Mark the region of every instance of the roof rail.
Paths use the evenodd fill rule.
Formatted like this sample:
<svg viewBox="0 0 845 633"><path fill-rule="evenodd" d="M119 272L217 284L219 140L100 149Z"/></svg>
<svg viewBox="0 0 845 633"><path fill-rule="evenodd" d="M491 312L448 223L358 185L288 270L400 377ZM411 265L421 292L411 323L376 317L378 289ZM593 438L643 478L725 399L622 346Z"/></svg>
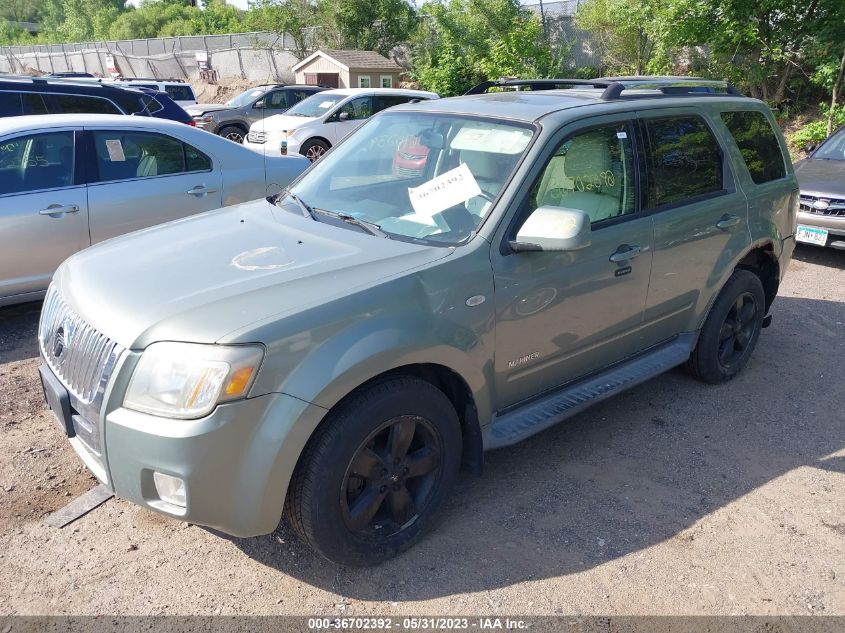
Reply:
<svg viewBox="0 0 845 633"><path fill-rule="evenodd" d="M142 77L119 77L114 81L153 81L158 82L181 83L185 83L185 79L173 78Z"/></svg>
<svg viewBox="0 0 845 633"><path fill-rule="evenodd" d="M639 98L654 97L654 94L623 94L627 90L657 90L664 96L743 96L733 85L726 81L681 77L613 77L590 80L563 78L547 79L501 79L482 82L467 91L464 95L485 94L492 88L527 87L532 91L552 90L567 87L603 88L600 98L604 100L615 100L627 98Z"/></svg>

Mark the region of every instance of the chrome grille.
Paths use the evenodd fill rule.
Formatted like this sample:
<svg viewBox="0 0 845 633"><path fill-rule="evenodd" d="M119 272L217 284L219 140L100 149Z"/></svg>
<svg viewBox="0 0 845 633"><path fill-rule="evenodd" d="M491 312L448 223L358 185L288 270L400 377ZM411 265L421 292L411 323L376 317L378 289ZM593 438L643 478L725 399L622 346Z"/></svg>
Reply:
<svg viewBox="0 0 845 633"><path fill-rule="evenodd" d="M802 211L818 215L845 217L845 199L841 199L826 197L821 197L802 195L799 200L800 208Z"/></svg>
<svg viewBox="0 0 845 633"><path fill-rule="evenodd" d="M250 131L247 136L247 140L250 142L257 143L261 144L266 142L266 133L262 132L258 132Z"/></svg>
<svg viewBox="0 0 845 633"><path fill-rule="evenodd" d="M43 358L75 399L88 406L100 396L119 356L124 349L84 321L63 302L58 292L51 286L47 293L42 310L38 335L40 350Z"/></svg>

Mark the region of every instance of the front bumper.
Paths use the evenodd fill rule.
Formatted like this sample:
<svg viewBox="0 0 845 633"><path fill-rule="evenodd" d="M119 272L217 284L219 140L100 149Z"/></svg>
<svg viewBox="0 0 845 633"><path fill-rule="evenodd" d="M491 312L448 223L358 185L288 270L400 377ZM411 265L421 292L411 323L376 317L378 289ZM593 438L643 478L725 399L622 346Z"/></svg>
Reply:
<svg viewBox="0 0 845 633"><path fill-rule="evenodd" d="M287 395L274 393L219 405L210 415L198 420L166 419L126 409L114 402L118 391L112 382L96 426L99 430L98 451L91 448L92 442L78 433L68 439L76 453L94 475L118 496L163 514L196 524L212 527L237 537L246 537L273 532L281 519L287 488L300 454L312 432L325 414L325 409ZM156 472L177 477L185 483L186 507L177 506L160 498L153 477ZM42 369L56 376L45 364ZM133 357L130 352L122 360Z"/></svg>
<svg viewBox="0 0 845 633"><path fill-rule="evenodd" d="M803 211L799 211L797 218L797 223L801 225L805 225L824 229L828 231L828 237L826 246L830 246L835 242L841 243L845 237L845 216L824 215Z"/></svg>
<svg viewBox="0 0 845 633"><path fill-rule="evenodd" d="M208 417L198 420L177 420L165 419L122 408L109 412L105 419L105 447L109 473L114 492L121 497L154 510L189 522L216 528L233 536L246 537L272 532L280 521L287 487L305 440L297 435L304 428L313 428L325 412L321 408L284 394L270 394L218 406ZM159 497L153 479L154 471L177 477L185 482L187 504L184 508L170 504Z"/></svg>

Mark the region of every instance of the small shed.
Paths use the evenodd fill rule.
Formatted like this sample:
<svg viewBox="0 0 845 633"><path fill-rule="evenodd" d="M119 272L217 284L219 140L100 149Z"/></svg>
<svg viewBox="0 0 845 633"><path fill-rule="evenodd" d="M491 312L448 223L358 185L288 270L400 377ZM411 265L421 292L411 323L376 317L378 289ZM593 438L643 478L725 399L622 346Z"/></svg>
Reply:
<svg viewBox="0 0 845 633"><path fill-rule="evenodd" d="M297 84L324 85L339 88L374 88L379 87L388 88L399 87L399 79L402 69L398 64L374 51L346 50L325 49L316 51L292 67Z"/></svg>

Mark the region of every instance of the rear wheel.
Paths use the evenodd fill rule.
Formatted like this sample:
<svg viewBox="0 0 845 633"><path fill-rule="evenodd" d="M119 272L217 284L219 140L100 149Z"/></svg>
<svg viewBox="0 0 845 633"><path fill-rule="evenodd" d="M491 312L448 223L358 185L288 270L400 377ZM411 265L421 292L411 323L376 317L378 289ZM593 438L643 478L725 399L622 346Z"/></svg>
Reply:
<svg viewBox="0 0 845 633"><path fill-rule="evenodd" d="M221 129L218 134L223 137L234 142L241 144L243 143L245 134L244 134L243 130L235 126L228 126Z"/></svg>
<svg viewBox="0 0 845 633"><path fill-rule="evenodd" d="M759 277L750 271L739 269L734 272L714 303L702 329L698 343L687 364L692 375L705 382L714 384L730 380L744 368L753 352L760 334L765 313L765 295Z"/></svg>
<svg viewBox="0 0 845 633"><path fill-rule="evenodd" d="M441 391L421 379L401 377L380 382L362 391L336 410L312 438L301 457L289 489L286 506L287 517L301 538L326 558L335 563L355 566L372 565L394 557L417 542L434 523L445 499L453 485L460 465L461 447L460 425L452 404Z"/></svg>
<svg viewBox="0 0 845 633"><path fill-rule="evenodd" d="M330 148L329 144L319 139L315 139L305 142L301 148L300 153L308 158L312 162L314 162L327 152Z"/></svg>

